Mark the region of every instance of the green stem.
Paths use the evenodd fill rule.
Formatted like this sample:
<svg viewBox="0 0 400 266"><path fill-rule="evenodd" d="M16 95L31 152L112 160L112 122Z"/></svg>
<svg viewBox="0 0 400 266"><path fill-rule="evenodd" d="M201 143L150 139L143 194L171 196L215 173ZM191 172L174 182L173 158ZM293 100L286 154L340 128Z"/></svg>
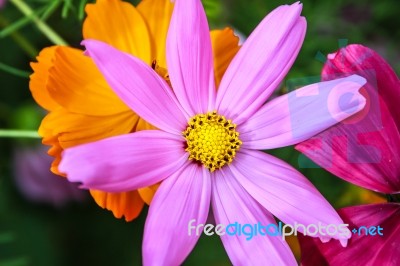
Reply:
<svg viewBox="0 0 400 266"><path fill-rule="evenodd" d="M22 35L17 31L13 31L11 34L12 39L17 43L20 47L29 57L33 59L37 56L38 52L36 48ZM0 13L0 25L1 27L5 27L9 24L6 18L4 18Z"/></svg>
<svg viewBox="0 0 400 266"><path fill-rule="evenodd" d="M12 138L40 138L37 131L25 130L4 130L0 129L0 139L1 137Z"/></svg>
<svg viewBox="0 0 400 266"><path fill-rule="evenodd" d="M51 41L55 44L58 45L68 45L66 41L65 41L51 28L42 20L35 15L33 10L22 0L10 0L10 2L14 4L25 16L32 16L33 21L41 32Z"/></svg>
<svg viewBox="0 0 400 266"><path fill-rule="evenodd" d="M53 13L58 7L61 2L61 0L55 0L53 1L52 1L45 11L44 13L40 18L41 20L46 21Z"/></svg>
<svg viewBox="0 0 400 266"><path fill-rule="evenodd" d="M0 62L0 70L2 70L9 73L19 77L25 78L29 78L30 74L30 72L25 71L17 69L13 67L12 67Z"/></svg>
<svg viewBox="0 0 400 266"><path fill-rule="evenodd" d="M14 22L6 27L2 30L0 32L0 38L4 38L13 32L22 28L23 27L24 27L32 22L32 16L26 16ZM38 16L40 14L46 9L42 8L36 11L35 11L34 15Z"/></svg>
<svg viewBox="0 0 400 266"><path fill-rule="evenodd" d="M78 18L81 20L83 20L83 19L85 15L85 8L87 1L88 0L81 0L79 6L78 14Z"/></svg>
<svg viewBox="0 0 400 266"><path fill-rule="evenodd" d="M64 18L64 19L68 17L68 13L70 8L71 8L72 4L71 5L71 0L64 0L64 5L62 11L62 18Z"/></svg>

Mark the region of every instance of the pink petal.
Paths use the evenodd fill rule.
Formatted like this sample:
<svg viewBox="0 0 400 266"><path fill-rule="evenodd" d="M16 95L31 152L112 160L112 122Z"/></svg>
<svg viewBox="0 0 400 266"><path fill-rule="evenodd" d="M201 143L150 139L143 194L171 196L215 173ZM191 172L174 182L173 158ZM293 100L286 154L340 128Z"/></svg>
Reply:
<svg viewBox="0 0 400 266"><path fill-rule="evenodd" d="M248 38L231 63L222 79L217 95L216 106L220 113L231 119L237 124L242 123L264 104L267 99L278 86L292 65L300 49L305 35L306 27L306 22L304 17L299 17L303 6L298 3L288 6L280 6L270 13L258 26Z"/></svg>
<svg viewBox="0 0 400 266"><path fill-rule="evenodd" d="M317 240L312 238L301 236L299 237L302 254L301 264L305 266L310 265L327 265L338 266L351 264L358 265L398 265L400 262L399 256L400 250L400 228L398 224L398 218L400 214L400 204L396 203L387 203L383 204L376 204L342 208L338 212L351 229L355 228L361 231L361 234L353 233L352 237L349 241L348 245L345 249L337 243L333 241L323 244ZM365 229L358 229L362 226L369 227L375 226L375 235L365 235ZM384 236L379 235L377 225L384 229L379 230Z"/></svg>
<svg viewBox="0 0 400 266"><path fill-rule="evenodd" d="M237 128L240 133L240 138L243 142L243 147L251 149L270 149L292 145L305 140L360 111L365 106L365 98L357 91L366 83L365 79L356 75L351 76L351 77L309 85L274 99L265 105L244 123Z"/></svg>
<svg viewBox="0 0 400 266"><path fill-rule="evenodd" d="M167 39L167 62L169 74L172 86L177 97L183 107L190 116L200 113L205 113L208 111L212 111L215 100L215 89L213 69L213 62L211 44L208 22L200 0L177 0L175 4Z"/></svg>
<svg viewBox="0 0 400 266"><path fill-rule="evenodd" d="M143 259L144 265L181 265L195 245L200 236L195 234L195 229L189 236L189 224L191 220L195 219L194 225L205 223L209 212L211 189L211 180L209 171L200 165L188 162L183 168L162 182L154 197L150 206L149 213L146 221L143 244Z"/></svg>
<svg viewBox="0 0 400 266"><path fill-rule="evenodd" d="M154 184L164 179L181 168L184 163L188 160L188 156L184 149L184 142L182 137L172 134L157 130L151 130L149 131L142 131L110 138L91 143L78 146L65 150L63 154L63 158L59 166L60 171L67 174L69 181L82 183L81 188L95 189L110 192L120 192L129 191Z"/></svg>
<svg viewBox="0 0 400 266"><path fill-rule="evenodd" d="M333 208L307 179L296 170L286 163L272 156L262 152L242 149L237 155L233 163L229 167L236 178L248 193L257 201L274 215L285 223L290 225L301 224L307 226L311 224L325 226L331 224L338 225L344 223ZM349 236L349 230L344 230L343 234L337 234L331 237L341 240L345 244ZM317 233L315 237L324 237L324 235ZM300 226L298 231L303 232Z"/></svg>
<svg viewBox="0 0 400 266"><path fill-rule="evenodd" d="M214 216L217 224L222 224L226 226L237 223L243 225L247 224L254 225L259 223L264 226L271 224L276 224L273 216L260 206L243 188L236 180L228 167L213 173L213 184L212 204ZM283 240L281 236L255 235L250 239L247 235L230 235L226 234L220 237L233 265L257 265L267 263L271 265L297 265L296 261L287 243Z"/></svg>
<svg viewBox="0 0 400 266"><path fill-rule="evenodd" d="M121 99L127 105L140 116L153 125L168 132L175 133L180 135L187 125L188 116L181 109L180 105L167 83L152 69L142 61L128 54L121 52L114 48L102 42L93 40L86 40L82 43L86 46L87 51L105 77L110 86Z"/></svg>
<svg viewBox="0 0 400 266"><path fill-rule="evenodd" d="M378 55L370 50L361 46L352 46L340 51L338 55L328 62L325 68L325 73L333 74L336 66L344 69L336 68L336 71L343 71L347 75L354 73L361 74L367 78L367 83L361 91L367 100L366 107L359 113L353 117L323 132L311 139L297 145L296 149L330 172L354 184L376 191L386 193L393 193L400 192L400 156L400 137L398 127L396 127L396 111L398 107L394 107L392 102L386 100L382 95L397 90L398 86L390 82L393 78L386 63L381 58L371 59ZM323 77L327 78L335 78L338 74ZM383 71L388 71L388 77L383 76ZM387 102L391 104L393 110L388 109ZM359 58L367 58L358 62ZM344 62L344 67L338 62ZM384 87L388 84L392 87ZM373 66L376 70L370 69ZM392 95L393 99L397 97Z"/></svg>

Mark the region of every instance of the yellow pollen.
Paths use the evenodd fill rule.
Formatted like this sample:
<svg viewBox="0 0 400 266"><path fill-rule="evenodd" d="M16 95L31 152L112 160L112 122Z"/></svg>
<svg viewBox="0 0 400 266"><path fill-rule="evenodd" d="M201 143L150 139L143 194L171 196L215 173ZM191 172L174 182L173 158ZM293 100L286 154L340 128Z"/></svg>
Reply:
<svg viewBox="0 0 400 266"><path fill-rule="evenodd" d="M194 160L200 162L212 172L223 167L226 164L230 164L235 156L237 151L242 143L239 138L239 134L236 130L236 125L231 120L227 120L224 116L218 115L215 111L196 115L191 118L186 129L183 133L187 143L186 151L189 152L189 160Z"/></svg>

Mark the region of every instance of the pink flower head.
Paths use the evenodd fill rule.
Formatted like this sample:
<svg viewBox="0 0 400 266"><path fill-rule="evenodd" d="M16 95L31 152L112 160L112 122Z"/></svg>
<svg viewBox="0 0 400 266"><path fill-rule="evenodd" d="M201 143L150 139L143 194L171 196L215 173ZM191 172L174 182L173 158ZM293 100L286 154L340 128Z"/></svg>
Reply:
<svg viewBox="0 0 400 266"><path fill-rule="evenodd" d="M387 62L374 51L361 45L350 45L330 55L322 71L322 76L325 80L341 76L352 75L356 73L365 76L368 81L362 92L366 97L367 103L363 110L354 117L323 132L311 139L297 145L296 148L322 167L341 178L354 184L380 193L393 194L392 198L399 200L400 186L400 80ZM360 265L399 265L400 239L400 203L391 203L364 205L344 208L339 210L339 214L354 232L347 248L345 249L333 242L321 244L308 237L301 237L300 241L302 252L302 265L346 265L351 262ZM363 226L367 228L381 226L383 235L378 235L376 231L370 236L363 230L360 234L357 229Z"/></svg>
<svg viewBox="0 0 400 266"><path fill-rule="evenodd" d="M145 265L177 265L183 262L199 238L197 234L188 235L188 222L194 219L200 224L206 221L211 203L213 213L217 224L227 225L232 223L267 224L275 223L274 216L289 224L300 223L306 226L312 224L341 224L342 220L331 206L303 175L284 162L259 150L276 148L295 144L307 139L364 108L365 100L358 92L366 80L356 75L342 79L310 85L265 103L269 97L281 82L293 63L299 51L305 35L306 21L300 16L302 5L298 3L278 7L263 20L246 41L228 68L217 91L214 82L212 53L207 20L200 0L176 0L167 40L167 64L172 88L148 66L140 60L117 50L99 41L89 40L84 41L87 51L116 93L129 107L160 130L143 131L107 139L65 150L59 170L66 173L70 181L82 183L81 187L113 192L133 190L163 181L155 195L151 204L145 226L143 249L143 261ZM267 261L273 264L297 264L286 242L280 237L259 236L248 241L244 235L229 236L225 234L221 238L233 265L256 264ZM345 245L350 234L333 236ZM343 94L352 94L352 100L343 102L338 101ZM324 235L316 234L325 240Z"/></svg>

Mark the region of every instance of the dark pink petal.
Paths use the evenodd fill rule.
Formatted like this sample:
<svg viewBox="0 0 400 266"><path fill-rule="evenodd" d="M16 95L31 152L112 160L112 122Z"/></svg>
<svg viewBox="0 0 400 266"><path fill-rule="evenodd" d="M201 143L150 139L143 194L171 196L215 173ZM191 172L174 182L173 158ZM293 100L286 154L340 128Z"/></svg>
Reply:
<svg viewBox="0 0 400 266"><path fill-rule="evenodd" d="M195 219L192 225L203 224L206 222L210 204L211 186L211 180L209 171L205 168L197 164L187 162L184 167L162 182L151 203L148 216L146 221L143 244L143 259L144 265L181 265L184 260L192 250L200 236L196 234L194 229L189 236L189 225L191 220Z"/></svg>
<svg viewBox="0 0 400 266"><path fill-rule="evenodd" d="M157 130L152 130L148 131L142 131L110 138L91 143L78 146L65 150L63 154L63 158L59 166L60 171L67 174L69 181L82 183L81 188L95 189L110 192L121 192L134 190L154 184L166 178L180 169L187 160L188 156L184 149L184 141L182 137L172 134Z"/></svg>
<svg viewBox="0 0 400 266"><path fill-rule="evenodd" d="M279 85L291 67L301 47L305 35L306 27L306 22L304 17L299 17L303 6L297 2L289 6L287 5L281 6L272 11L257 27L249 37L231 63L222 79L217 95L216 108L222 114L231 119L237 124L242 123L264 104L267 99Z"/></svg>
<svg viewBox="0 0 400 266"><path fill-rule="evenodd" d="M366 80L360 76L354 75L353 76L341 79L313 84L291 92L287 94L274 99L266 104L245 122L238 127L240 134L240 138L243 142L243 148L256 149L272 149L292 145L308 139L313 136L347 118L361 110L365 105L366 99L359 93L359 89L365 84Z"/></svg>
<svg viewBox="0 0 400 266"><path fill-rule="evenodd" d="M324 244L317 240L309 237L299 236L302 255L301 264L305 266L310 265L330 265L334 266L351 265L399 265L400 261L400 228L399 224L400 210L400 204L394 203L387 203L383 204L378 204L348 207L339 210L338 212L345 222L349 224L350 229L357 229L362 233L353 233L352 237L349 241L348 246L344 248L334 241ZM369 228L374 225L376 228L372 233L376 235L366 234L364 229L358 229L362 226ZM378 231L378 226L384 229ZM384 236L379 235L380 231Z"/></svg>
<svg viewBox="0 0 400 266"><path fill-rule="evenodd" d="M167 62L169 74L172 86L177 97L183 107L190 116L200 113L205 113L213 110L215 102L215 89L213 69L213 63L211 43L208 24L206 16L200 0L177 0L175 4L168 33L167 42Z"/></svg>
<svg viewBox="0 0 400 266"><path fill-rule="evenodd" d="M376 53L364 47L352 45L338 53L334 59L328 61L324 73L330 74L324 79L335 78L340 74L333 74L336 69L342 75L358 74L367 78L367 83L361 91L368 101L365 108L358 114L321 133L313 138L297 145L296 149L300 151L323 168L351 183L376 191L386 193L395 193L400 191L400 136L395 122L397 114L390 109L382 96L386 91L394 91L398 90L394 82L390 83L391 87L383 87L394 78L381 57L374 59ZM388 77L386 82L386 77L381 73L388 70ZM394 110L398 107L390 107Z"/></svg>
<svg viewBox="0 0 400 266"><path fill-rule="evenodd" d="M171 133L175 133L180 135L187 125L188 116L182 111L181 107L171 89L163 79L151 68L139 59L118 50L102 42L94 40L85 40L83 43L87 49L87 53L91 56L111 87L124 103L145 120L156 127Z"/></svg>
<svg viewBox="0 0 400 266"><path fill-rule="evenodd" d="M337 226L343 223L342 220L333 208L307 179L302 174L286 163L277 158L262 152L244 149L238 152L234 161L229 167L234 176L248 193L265 208L285 223L290 225L301 224L307 226L311 224L318 225L319 223L323 226L333 224ZM341 240L342 244L345 245L350 233L347 229L331 237ZM324 238L324 235L318 233L314 236ZM302 232L301 227L299 231Z"/></svg>
<svg viewBox="0 0 400 266"><path fill-rule="evenodd" d="M264 226L276 223L272 215L259 205L243 188L236 180L229 168L226 167L213 173L212 198L212 204L214 216L217 224L222 224L226 226L237 223L242 225L249 224L253 226L259 223ZM250 239L247 235L230 235L226 234L220 237L233 265L258 265L267 263L271 265L297 265L296 261L287 243L283 240L281 236L275 236L261 235L259 232ZM245 231L249 232L248 227Z"/></svg>
<svg viewBox="0 0 400 266"><path fill-rule="evenodd" d="M399 103L400 99L400 80L390 65L377 53L373 50L361 45L355 44L353 45L349 45L341 49L337 52L329 55L329 59L324 66L322 73L322 77L325 79L330 79L334 76L351 73L360 74L367 78L369 82L374 85L388 107L396 123L399 130L400 130L400 107Z"/></svg>

